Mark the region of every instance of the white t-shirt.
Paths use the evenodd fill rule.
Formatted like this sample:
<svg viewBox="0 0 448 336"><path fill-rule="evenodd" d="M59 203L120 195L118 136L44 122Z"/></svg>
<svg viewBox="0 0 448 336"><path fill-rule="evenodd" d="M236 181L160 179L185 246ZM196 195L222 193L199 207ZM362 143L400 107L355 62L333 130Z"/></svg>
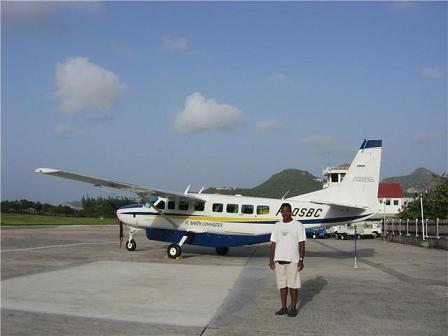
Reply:
<svg viewBox="0 0 448 336"><path fill-rule="evenodd" d="M275 253L274 257L274 261L282 261L299 262L299 256L298 243L306 240L305 228L302 223L296 220L292 220L291 222L285 223L282 220L274 224L270 240L276 243Z"/></svg>

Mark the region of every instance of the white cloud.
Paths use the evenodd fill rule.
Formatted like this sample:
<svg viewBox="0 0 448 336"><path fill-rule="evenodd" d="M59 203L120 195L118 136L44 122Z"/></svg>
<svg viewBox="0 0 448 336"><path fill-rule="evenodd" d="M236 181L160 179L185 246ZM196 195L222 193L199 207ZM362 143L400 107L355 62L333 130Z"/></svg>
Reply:
<svg viewBox="0 0 448 336"><path fill-rule="evenodd" d="M443 75L443 70L436 68L422 68L421 71L422 76L429 78L441 78Z"/></svg>
<svg viewBox="0 0 448 336"><path fill-rule="evenodd" d="M276 84L293 84L294 82L283 73L278 72L269 76L269 81Z"/></svg>
<svg viewBox="0 0 448 336"><path fill-rule="evenodd" d="M57 90L55 93L56 98L60 100L59 110L68 114L76 114L87 109L100 109L110 106L117 97L125 90L126 86L114 73L90 62L87 57L74 57L68 59L63 63L56 63L56 82Z"/></svg>
<svg viewBox="0 0 448 336"><path fill-rule="evenodd" d="M273 119L269 120L263 120L256 123L255 128L262 131L267 131L277 129L281 127L281 123L277 120Z"/></svg>
<svg viewBox="0 0 448 336"><path fill-rule="evenodd" d="M423 132L421 133L416 135L415 138L416 142L421 144L430 143L434 142L442 138L442 134L439 132Z"/></svg>
<svg viewBox="0 0 448 336"><path fill-rule="evenodd" d="M335 143L335 139L333 137L326 135L315 135L305 138L303 141L308 144L314 146L321 148L330 148Z"/></svg>
<svg viewBox="0 0 448 336"><path fill-rule="evenodd" d="M386 2L387 6L392 10L397 11L405 11L416 6L415 1L399 0L401 1L396 1Z"/></svg>
<svg viewBox="0 0 448 336"><path fill-rule="evenodd" d="M31 27L48 26L55 22L61 23L60 16L61 12L71 12L75 11L88 14L92 13L93 14L98 12L103 9L103 4L99 1L5 1L2 5L2 10L5 10L5 15L6 19L14 23Z"/></svg>
<svg viewBox="0 0 448 336"><path fill-rule="evenodd" d="M187 38L181 37L174 37L169 35L165 35L162 40L161 49L163 51L169 52L174 51L183 51L187 50L189 46L189 42Z"/></svg>
<svg viewBox="0 0 448 336"><path fill-rule="evenodd" d="M57 125L54 129L55 134L59 136L59 137L63 137L65 138L71 136L73 132L72 128L70 126L62 125Z"/></svg>
<svg viewBox="0 0 448 336"><path fill-rule="evenodd" d="M218 104L214 99L206 99L201 93L196 92L186 98L185 108L177 117L175 121L175 129L182 131L213 130L211 129L230 129L242 122L243 114L238 108L227 104Z"/></svg>

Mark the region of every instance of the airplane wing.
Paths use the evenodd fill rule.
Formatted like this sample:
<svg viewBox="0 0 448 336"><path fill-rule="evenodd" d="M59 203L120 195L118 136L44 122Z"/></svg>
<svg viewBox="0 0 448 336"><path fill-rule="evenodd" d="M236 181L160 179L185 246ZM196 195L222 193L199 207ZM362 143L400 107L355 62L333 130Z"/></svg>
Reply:
<svg viewBox="0 0 448 336"><path fill-rule="evenodd" d="M140 196L145 198L151 195L167 198L175 198L187 201L204 201L201 197L194 194L173 192L149 188L127 183L120 182L103 179L77 174L70 172L48 168L37 168L35 172L47 175L55 176L91 184L98 187L103 187L101 186L133 192Z"/></svg>

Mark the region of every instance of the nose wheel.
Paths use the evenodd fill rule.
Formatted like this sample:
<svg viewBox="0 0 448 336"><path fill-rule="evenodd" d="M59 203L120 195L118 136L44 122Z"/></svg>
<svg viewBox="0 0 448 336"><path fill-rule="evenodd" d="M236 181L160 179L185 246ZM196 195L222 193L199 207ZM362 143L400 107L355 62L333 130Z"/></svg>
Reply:
<svg viewBox="0 0 448 336"><path fill-rule="evenodd" d="M134 239L130 239L126 244L126 249L129 251L134 251L136 248L136 243Z"/></svg>

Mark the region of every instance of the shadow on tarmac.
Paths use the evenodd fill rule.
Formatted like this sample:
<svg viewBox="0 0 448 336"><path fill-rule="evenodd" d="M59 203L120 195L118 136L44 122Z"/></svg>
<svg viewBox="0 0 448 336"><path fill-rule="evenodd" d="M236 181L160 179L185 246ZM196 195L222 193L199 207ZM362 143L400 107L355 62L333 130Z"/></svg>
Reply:
<svg viewBox="0 0 448 336"><path fill-rule="evenodd" d="M315 296L319 294L322 290L329 282L323 278L323 276L318 275L316 278L308 280L302 283L302 287L299 293L299 302L298 311L304 308L307 303L312 301Z"/></svg>
<svg viewBox="0 0 448 336"><path fill-rule="evenodd" d="M229 254L223 257L241 257L264 258L268 259L270 256L270 245L262 245L256 246L252 246L234 247L230 248ZM345 259L354 257L354 251L344 251L333 248L328 251L306 251L305 254L307 258L322 258ZM186 245L184 248L184 254L194 254L189 256L191 257L198 255L218 256L217 255L214 248ZM371 248L357 248L357 257L373 257L375 254L375 249Z"/></svg>

